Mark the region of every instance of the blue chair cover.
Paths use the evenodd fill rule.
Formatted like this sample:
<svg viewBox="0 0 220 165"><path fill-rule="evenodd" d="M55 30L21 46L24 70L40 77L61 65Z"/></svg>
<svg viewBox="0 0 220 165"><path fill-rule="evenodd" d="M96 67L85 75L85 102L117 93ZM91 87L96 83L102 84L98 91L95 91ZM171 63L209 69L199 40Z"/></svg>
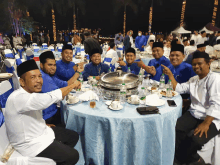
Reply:
<svg viewBox="0 0 220 165"><path fill-rule="evenodd" d="M81 47L76 47L75 55L77 55L77 53L81 53Z"/></svg>
<svg viewBox="0 0 220 165"><path fill-rule="evenodd" d="M1 95L0 96L0 104L1 108L5 108L6 102L10 94L14 91L12 87L10 90Z"/></svg>
<svg viewBox="0 0 220 165"><path fill-rule="evenodd" d="M48 46L46 45L42 45L43 48L46 48Z"/></svg>
<svg viewBox="0 0 220 165"><path fill-rule="evenodd" d="M30 55L32 56L26 56L27 60L30 60L34 58L34 55Z"/></svg>
<svg viewBox="0 0 220 165"><path fill-rule="evenodd" d="M85 55L85 56L89 61L89 58L90 60L89 55Z"/></svg>
<svg viewBox="0 0 220 165"><path fill-rule="evenodd" d="M39 50L39 48L35 49L34 48L34 52L38 52Z"/></svg>
<svg viewBox="0 0 220 165"><path fill-rule="evenodd" d="M67 44L72 46L72 44L68 43Z"/></svg>
<svg viewBox="0 0 220 165"><path fill-rule="evenodd" d="M109 62L109 64L112 60L112 58L106 58L103 60L103 64L105 62Z"/></svg>
<svg viewBox="0 0 220 165"><path fill-rule="evenodd" d="M0 110L0 127L3 125L4 121L4 117L2 112Z"/></svg>
<svg viewBox="0 0 220 165"><path fill-rule="evenodd" d="M20 56L20 59L22 59L22 53L24 50L25 49L21 49L19 50L18 48L18 52Z"/></svg>
<svg viewBox="0 0 220 165"><path fill-rule="evenodd" d="M123 50L123 48L117 48L117 50Z"/></svg>
<svg viewBox="0 0 220 165"><path fill-rule="evenodd" d="M44 50L47 50L49 48L47 47L43 47Z"/></svg>
<svg viewBox="0 0 220 165"><path fill-rule="evenodd" d="M16 65L19 66L22 62L20 58L18 59L16 59Z"/></svg>
<svg viewBox="0 0 220 165"><path fill-rule="evenodd" d="M62 49L58 49L58 52L62 52Z"/></svg>
<svg viewBox="0 0 220 165"><path fill-rule="evenodd" d="M8 58L14 58L14 57L13 53L8 53L10 54L5 54L5 57Z"/></svg>
<svg viewBox="0 0 220 165"><path fill-rule="evenodd" d="M52 51L54 51L54 49L49 49Z"/></svg>
<svg viewBox="0 0 220 165"><path fill-rule="evenodd" d="M85 51L84 47L82 50L81 48L81 51Z"/></svg>

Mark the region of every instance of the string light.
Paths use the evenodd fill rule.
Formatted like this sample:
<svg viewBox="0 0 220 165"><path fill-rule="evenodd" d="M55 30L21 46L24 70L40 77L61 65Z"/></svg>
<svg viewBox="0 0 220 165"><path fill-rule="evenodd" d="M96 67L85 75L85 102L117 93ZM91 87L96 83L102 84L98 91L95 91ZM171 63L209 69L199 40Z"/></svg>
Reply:
<svg viewBox="0 0 220 165"><path fill-rule="evenodd" d="M151 5L149 15L149 33L151 33L152 25L152 21L153 11L153 7Z"/></svg>
<svg viewBox="0 0 220 165"><path fill-rule="evenodd" d="M74 30L76 30L76 15L74 13L73 17L74 23Z"/></svg>
<svg viewBox="0 0 220 165"><path fill-rule="evenodd" d="M52 17L53 31L54 41L56 41L56 27L55 18L54 9L51 9L52 13Z"/></svg>
<svg viewBox="0 0 220 165"><path fill-rule="evenodd" d="M125 7L124 16L124 20L123 31L125 37L126 29L126 9Z"/></svg>
<svg viewBox="0 0 220 165"><path fill-rule="evenodd" d="M212 20L212 25L215 26L216 16L217 16L218 4L218 0L215 0L214 5L213 13Z"/></svg>
<svg viewBox="0 0 220 165"><path fill-rule="evenodd" d="M182 27L184 22L185 11L186 5L186 0L184 0L182 4L182 9L181 16L180 27Z"/></svg>

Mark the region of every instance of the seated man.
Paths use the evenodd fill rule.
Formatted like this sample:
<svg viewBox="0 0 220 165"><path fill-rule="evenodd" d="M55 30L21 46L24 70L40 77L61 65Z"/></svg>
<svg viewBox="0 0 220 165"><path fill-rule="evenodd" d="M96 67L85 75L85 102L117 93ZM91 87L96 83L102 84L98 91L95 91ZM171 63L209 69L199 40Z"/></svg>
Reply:
<svg viewBox="0 0 220 165"><path fill-rule="evenodd" d="M75 64L76 63L72 62L73 54L72 46L70 45L64 45L62 49L62 54L61 52L62 58L62 60L57 61L56 64L57 68L56 71L56 77L57 77L61 80L66 81L70 80L74 75L76 70L77 70L78 66L81 65L79 66L83 65L83 63Z"/></svg>
<svg viewBox="0 0 220 165"><path fill-rule="evenodd" d="M115 58L116 61L118 61L118 56L116 50L116 46L114 42L112 42L108 45L110 45L110 49L106 54L104 57L105 59L105 57L109 57L111 54L113 58Z"/></svg>
<svg viewBox="0 0 220 165"><path fill-rule="evenodd" d="M126 52L125 57L126 61L125 63L122 59L118 61L119 64L122 69L123 72L127 72L128 70L128 66L130 69L131 73L138 75L140 71L140 69L142 68L138 67L137 63L134 62L136 58L136 53L134 48L129 48Z"/></svg>
<svg viewBox="0 0 220 165"><path fill-rule="evenodd" d="M120 45L122 43L120 37L117 37L115 41L115 45Z"/></svg>
<svg viewBox="0 0 220 165"><path fill-rule="evenodd" d="M77 78L79 77L79 73L83 71L84 70L79 67L73 77L71 77L68 81L64 81L59 79L55 76L54 76L56 72L56 63L54 55L51 51L47 51L43 53L42 53L39 58L40 60L40 66L41 70L40 71L42 75L43 81L42 87L42 91L40 92L45 93L50 92L57 89L65 87L74 83L75 82L77 82ZM60 109L58 109L56 104L53 104L47 108L43 110L43 117L47 124L50 124L61 125L61 120Z"/></svg>
<svg viewBox="0 0 220 165"><path fill-rule="evenodd" d="M145 51L150 54L152 54L152 49L154 41L155 40L151 40L150 39L149 44L146 48L145 46Z"/></svg>
<svg viewBox="0 0 220 165"><path fill-rule="evenodd" d="M150 74L151 74L151 79L158 81L160 81L160 78L163 72L163 68L161 67L161 63L162 64L168 67L169 66L172 64L170 63L169 59L164 56L163 57L164 52L163 47L163 43L159 42L157 42L153 43L153 45L152 52L155 59L150 60L149 64L147 65L151 67L150 71L149 69L146 69L146 72ZM167 82L169 80L166 80L166 84Z"/></svg>
<svg viewBox="0 0 220 165"><path fill-rule="evenodd" d="M197 46L197 50L194 52L188 55L187 59L184 61L187 63L191 65L192 65L193 54L196 52L205 52L206 48L206 45L204 44L198 44Z"/></svg>
<svg viewBox="0 0 220 165"><path fill-rule="evenodd" d="M98 80L99 80L102 73L108 73L110 68L107 64L101 62L101 57L100 50L98 49L94 49L91 51L90 58L91 62L85 66L83 76L84 81L87 81L88 79L88 77L93 77L95 76L97 81ZM114 67L113 66L111 70L114 71Z"/></svg>
<svg viewBox="0 0 220 165"><path fill-rule="evenodd" d="M174 77L172 72L168 68L164 66L164 73L168 75L172 83L174 90L182 94L185 93L189 93L191 97L192 102L189 111L177 120L176 129L176 141L175 160L176 164L183 163L195 165L205 165L204 161L197 153L198 150L201 150L202 146L219 133L220 125L220 88L219 86L220 82L220 78L219 74L210 71L210 66L211 62L208 54L204 52L198 52L198 51L193 54L192 65L193 69L197 75L191 78L188 82L180 84L176 81Z"/></svg>
<svg viewBox="0 0 220 165"><path fill-rule="evenodd" d="M17 70L21 87L13 92L9 97L6 103L5 116L4 114L7 134L11 145L22 155L28 157L43 157L52 159L58 164L76 164L79 158L78 152L73 148L76 144L79 138L78 134L76 132L62 128L56 127L48 127L45 122L42 115L42 110L47 108L49 106L60 101L74 88L80 88L81 84L77 82L66 87L52 91L48 93L41 93L40 94L43 82L42 76L35 61L33 60L28 60L18 66Z"/></svg>
<svg viewBox="0 0 220 165"><path fill-rule="evenodd" d="M185 46L184 49L184 53L187 57L189 53L191 51L196 51L197 47L195 45L195 41L193 40L190 41L190 46Z"/></svg>

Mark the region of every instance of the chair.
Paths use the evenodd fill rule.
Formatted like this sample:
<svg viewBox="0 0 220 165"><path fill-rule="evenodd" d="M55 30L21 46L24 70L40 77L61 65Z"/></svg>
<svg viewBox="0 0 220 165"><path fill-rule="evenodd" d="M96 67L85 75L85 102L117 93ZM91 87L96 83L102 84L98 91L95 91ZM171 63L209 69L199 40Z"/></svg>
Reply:
<svg viewBox="0 0 220 165"><path fill-rule="evenodd" d="M81 55L85 55L85 51L84 46L81 46Z"/></svg>
<svg viewBox="0 0 220 165"><path fill-rule="evenodd" d="M14 56L11 50L10 49L6 49L2 52L4 52L5 58L14 58Z"/></svg>
<svg viewBox="0 0 220 165"><path fill-rule="evenodd" d="M113 56L112 54L106 54L104 58L103 63L107 64L108 65L112 68L113 66L114 68L117 61L115 60L118 60L114 57Z"/></svg>
<svg viewBox="0 0 220 165"><path fill-rule="evenodd" d="M6 81L2 81L0 84L0 106L2 109L3 115L5 111L5 107L7 99L12 92L14 91L12 87L10 82L7 80Z"/></svg>
<svg viewBox="0 0 220 165"><path fill-rule="evenodd" d="M5 59L4 62L6 66L6 70L8 73L12 73L13 75L11 79L9 79L9 83L10 82L13 89L16 90L20 88L19 78L18 77L16 73L14 68L15 60L16 59Z"/></svg>
<svg viewBox="0 0 220 165"><path fill-rule="evenodd" d="M17 49L20 56L20 60L21 59L23 58L22 54L23 55L24 50L22 46L17 46Z"/></svg>
<svg viewBox="0 0 220 165"><path fill-rule="evenodd" d="M33 47L38 45L36 44L38 43L33 43L32 45Z"/></svg>
<svg viewBox="0 0 220 165"><path fill-rule="evenodd" d="M43 43L42 45L43 49L47 49L48 46L47 43Z"/></svg>
<svg viewBox="0 0 220 165"><path fill-rule="evenodd" d="M49 46L48 49L52 51L55 51L53 46Z"/></svg>
<svg viewBox="0 0 220 165"><path fill-rule="evenodd" d="M30 60L34 58L34 53L31 49L27 49L26 52L26 56L27 60Z"/></svg>
<svg viewBox="0 0 220 165"><path fill-rule="evenodd" d="M38 52L40 49L38 46L34 46L34 52Z"/></svg>
<svg viewBox="0 0 220 165"><path fill-rule="evenodd" d="M58 50L58 52L62 52L62 47L61 46L57 48Z"/></svg>
<svg viewBox="0 0 220 165"><path fill-rule="evenodd" d="M7 163L4 163L0 161L0 165L33 165L56 165L56 163L52 160L47 158L35 157L27 157L23 156L15 150L9 158ZM0 128L0 155L3 155L5 151L10 145L9 140L7 136L6 127L4 122L3 124Z"/></svg>
<svg viewBox="0 0 220 165"><path fill-rule="evenodd" d="M69 42L67 44L72 46L72 44L73 43Z"/></svg>

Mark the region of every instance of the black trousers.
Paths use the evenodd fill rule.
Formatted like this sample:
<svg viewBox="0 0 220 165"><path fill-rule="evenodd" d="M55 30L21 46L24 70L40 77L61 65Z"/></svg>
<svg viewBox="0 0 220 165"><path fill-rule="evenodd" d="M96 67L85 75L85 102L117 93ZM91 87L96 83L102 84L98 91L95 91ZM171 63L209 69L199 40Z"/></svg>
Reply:
<svg viewBox="0 0 220 165"><path fill-rule="evenodd" d="M53 159L57 164L58 165L74 165L78 162L79 158L79 153L73 148L77 143L79 139L79 137L78 133L75 132L61 127L51 127L53 130L55 134L55 138L54 142L50 145L44 150L39 154L38 153L37 157L43 157Z"/></svg>
<svg viewBox="0 0 220 165"><path fill-rule="evenodd" d="M59 127L61 127L65 128L65 124L63 122L62 124L61 118L61 114L60 109L59 107L55 115L52 116L52 117L45 120L46 122L46 124L53 124Z"/></svg>
<svg viewBox="0 0 220 165"><path fill-rule="evenodd" d="M184 163L189 163L197 161L201 158L200 157L197 153L198 150L201 150L202 146L208 142L211 139L216 136L219 132L216 127L214 123L211 124L207 133L208 137L209 138L206 138L204 132L203 134L201 138L200 138L198 133L195 137L194 134L193 134L198 125L202 123L205 120L200 120L195 118L191 115L189 111L177 120L176 131L176 140L175 157L179 162Z"/></svg>

